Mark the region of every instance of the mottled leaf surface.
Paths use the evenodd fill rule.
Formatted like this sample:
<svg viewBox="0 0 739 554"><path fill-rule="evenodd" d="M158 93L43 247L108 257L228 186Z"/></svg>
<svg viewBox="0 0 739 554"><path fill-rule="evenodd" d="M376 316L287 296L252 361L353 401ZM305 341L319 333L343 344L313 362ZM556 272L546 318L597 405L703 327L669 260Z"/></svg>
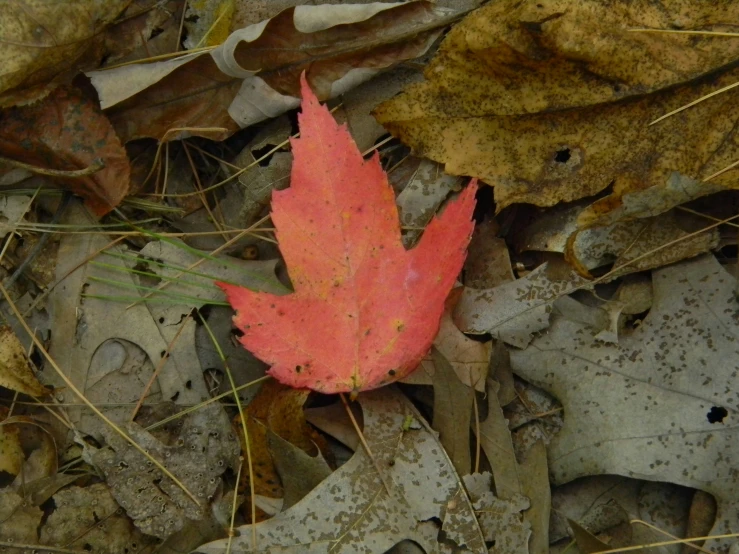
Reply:
<svg viewBox="0 0 739 554"><path fill-rule="evenodd" d="M408 416L417 422L419 416L408 400L391 386L382 390L365 393L359 396L364 418L364 434L374 456L374 463L360 447L352 458L290 509L256 525L257 552L306 553L351 553L382 554L403 539L410 539L417 543L429 554L451 552L485 554L487 549L471 503L445 452L430 429L417 423L405 432L404 425ZM230 552L254 552L251 526L242 526L230 545ZM202 546L196 551L205 554L223 554L229 551L229 540L220 540Z"/></svg>
<svg viewBox="0 0 739 554"><path fill-rule="evenodd" d="M739 307L735 295L735 280L709 255L654 271L654 305L641 325L621 338L617 346L596 340L594 329L555 315L547 333L535 339L525 351L511 351L511 361L515 372L555 395L564 404L565 422L562 430L553 440L549 448L550 472L556 485L587 475L612 474L669 482L705 490L717 497L719 512L713 532L733 532L739 516L739 478L736 473L738 392L736 387L739 352Z"/></svg>

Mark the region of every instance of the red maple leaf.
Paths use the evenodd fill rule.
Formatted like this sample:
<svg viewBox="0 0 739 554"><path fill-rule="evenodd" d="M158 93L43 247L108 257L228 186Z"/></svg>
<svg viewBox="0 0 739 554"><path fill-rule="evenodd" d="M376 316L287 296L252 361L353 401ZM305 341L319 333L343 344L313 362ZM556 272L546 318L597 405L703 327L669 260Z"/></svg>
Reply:
<svg viewBox="0 0 739 554"><path fill-rule="evenodd" d="M272 193L272 219L295 292L286 296L277 296L219 282L237 313L233 321L244 333L241 344L271 366L270 374L287 385L329 393L369 390L401 378L415 369L429 349L438 330L445 299L462 267L473 228L471 217L475 202L475 180L428 225L418 245L409 251L403 247L394 195L376 154L365 162L345 126L338 126L325 106L321 106L303 77L301 84L303 100L299 120L301 137L291 141L294 158L290 188Z"/></svg>

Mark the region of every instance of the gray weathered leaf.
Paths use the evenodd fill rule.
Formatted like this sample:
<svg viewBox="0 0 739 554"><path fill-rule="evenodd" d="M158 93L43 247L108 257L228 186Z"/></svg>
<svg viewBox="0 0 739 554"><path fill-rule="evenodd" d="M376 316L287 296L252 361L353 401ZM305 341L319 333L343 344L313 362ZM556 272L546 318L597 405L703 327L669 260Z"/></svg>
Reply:
<svg viewBox="0 0 739 554"><path fill-rule="evenodd" d="M736 386L739 349L739 307L735 295L735 280L709 255L657 270L653 272L654 305L642 325L621 339L618 345L606 345L596 339L592 328L555 316L548 333L534 340L526 350L510 353L514 371L560 398L566 415L563 429L549 447L550 470L554 483L563 483L581 476L606 473L675 483L704 490L716 496L719 512L712 533L730 533L739 519L739 477L735 468L739 453L735 416L739 403Z"/></svg>
<svg viewBox="0 0 739 554"><path fill-rule="evenodd" d="M421 419L407 399L394 389L388 387L363 394L359 398L364 414L364 434L374 456L374 464L361 447L353 457L292 508L256 526L258 552L307 553L383 553L404 539L410 539L422 546L428 554L449 551L483 553L487 550L471 504L449 460L433 434L427 427L403 430L407 417ZM253 552L250 526L242 526L231 544L231 552ZM204 545L196 551L206 554L219 554L227 552L228 540L221 540ZM456 537L454 546L439 544L440 530L448 537ZM441 521L440 527L432 521Z"/></svg>

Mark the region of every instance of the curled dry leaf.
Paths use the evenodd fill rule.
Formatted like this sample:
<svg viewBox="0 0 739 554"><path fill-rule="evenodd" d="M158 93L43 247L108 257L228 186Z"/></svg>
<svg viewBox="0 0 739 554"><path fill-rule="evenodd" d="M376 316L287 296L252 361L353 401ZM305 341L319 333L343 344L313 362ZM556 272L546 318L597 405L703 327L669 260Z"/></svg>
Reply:
<svg viewBox="0 0 739 554"><path fill-rule="evenodd" d="M475 200L476 183L472 183L427 227L419 244L408 252L403 247L394 195L376 155L366 163L345 128L338 126L325 106L321 106L303 77L303 111L299 117L301 137L292 141L294 156L290 189L273 193L272 214L278 241L296 293L280 297L221 283L236 313L235 324L244 331L241 344L271 366L269 373L287 385L330 393L369 390L397 380L414 370L428 350L438 330L445 299L462 266L473 227L471 218Z"/></svg>
<svg viewBox="0 0 739 554"><path fill-rule="evenodd" d="M0 112L0 156L45 170L64 171L89 170L89 174L73 177L54 177L62 187L84 198L88 207L98 216L104 215L117 206L128 193L130 169L127 155L108 119L100 111L95 103L74 91L60 88L36 104L24 107L13 108Z"/></svg>
<svg viewBox="0 0 739 554"><path fill-rule="evenodd" d="M739 359L736 337L739 330L739 311L735 295L736 282L710 254L653 271L654 304L641 325L612 345L605 345L595 338L597 332L584 325L555 315L548 333L536 338L526 350L510 352L514 371L562 400L565 414L563 430L554 437L549 449L550 471L555 485L591 474L616 474L669 482L704 490L716 496L719 511L712 533L732 533L734 523L739 520L739 479L736 473L737 448L735 415L737 407L735 359Z"/></svg>
<svg viewBox="0 0 739 554"><path fill-rule="evenodd" d="M299 103L299 76L304 70L321 100L336 96L396 63L417 57L426 52L446 24L453 20L457 12L422 2L303 6L287 9L271 19L233 32L222 45L210 52L189 54L177 59L148 64L132 65L88 74L123 141L141 137L174 139L197 134L221 140L239 129L295 108ZM197 131L195 127L223 129ZM189 127L186 131L167 131Z"/></svg>
<svg viewBox="0 0 739 554"><path fill-rule="evenodd" d="M507 0L490 4L474 12L450 32L426 72L427 80L377 108L376 116L385 127L419 153L445 164L449 173L475 176L494 186L497 209L519 202L545 206L590 196L612 185L614 193L598 202L582 225L591 225L628 202L627 196L652 187L665 188L676 172L698 181L734 162L737 154L732 134L736 123L736 91L726 92L649 128L648 122L739 79L738 69L715 73L738 57L739 43L719 37L630 32L635 27L662 29L730 30L739 14L739 6L688 0L675 0L656 7L647 0L602 3L596 0L573 3L562 0ZM702 190L702 194L737 185L734 178L724 174Z"/></svg>

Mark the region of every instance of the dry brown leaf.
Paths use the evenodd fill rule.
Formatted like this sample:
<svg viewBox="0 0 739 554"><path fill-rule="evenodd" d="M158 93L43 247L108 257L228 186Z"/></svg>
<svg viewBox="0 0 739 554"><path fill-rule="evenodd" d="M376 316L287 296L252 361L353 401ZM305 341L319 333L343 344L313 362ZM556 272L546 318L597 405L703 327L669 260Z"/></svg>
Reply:
<svg viewBox="0 0 739 554"><path fill-rule="evenodd" d="M130 168L127 155L110 123L93 102L74 91L59 88L40 102L30 106L9 109L0 113L0 156L47 170L70 171L101 168L87 175L74 177L55 178L63 187L83 197L87 205L96 215L103 216L119 204L128 192Z"/></svg>
<svg viewBox="0 0 739 554"><path fill-rule="evenodd" d="M629 32L635 27L719 30L735 21L739 5L721 5L693 0L673 0L656 7L647 0L604 3L595 0L573 3L562 0L517 2L509 0L492 3L470 15L452 30L426 72L427 82L409 87L405 93L381 105L375 113L381 123L420 154L445 163L449 173L477 176L494 186L498 210L517 201L546 206L590 196L613 184L613 194L600 202L589 219L580 225L594 225L602 215L627 202L623 196L652 187L665 187L676 172L694 179L703 179L734 161L735 91L720 95L649 128L646 123L699 97L739 80L739 70L710 74L738 57L739 44L714 37ZM702 193L736 185L729 175L716 178Z"/></svg>
<svg viewBox="0 0 739 554"><path fill-rule="evenodd" d="M308 395L308 389L294 389L273 381L267 381L245 410L255 477L253 488L254 494L271 498L283 498L283 488L269 448L269 431L312 456L316 456L320 450L329 453L325 439L308 425L303 414L303 405ZM238 415L234 422L234 429L242 444L242 453L245 460L247 455L241 425ZM242 472L241 491L250 491L249 476L248 472Z"/></svg>
<svg viewBox="0 0 739 554"><path fill-rule="evenodd" d="M322 100L342 93L377 73L399 62L417 57L424 53L456 12L436 7L427 1L401 4L387 4L308 6L287 9L270 20L235 31L223 44L211 52L190 54L181 58L149 64L133 65L89 74L122 139L126 141L145 136L171 140L197 134L216 139L226 137L238 129L279 114L299 104L298 76L304 71L312 88ZM167 133L171 128L222 128L226 131L186 131Z"/></svg>
<svg viewBox="0 0 739 554"><path fill-rule="evenodd" d="M49 392L38 380L34 374L23 347L10 326L1 326L0 331L0 386L25 394L33 396L44 396Z"/></svg>
<svg viewBox="0 0 739 554"><path fill-rule="evenodd" d="M121 13L131 0L84 0L76 2L3 2L0 6L0 33L3 43L2 61L3 67L0 77L0 107L6 107L35 100L46 94L53 87L55 78L64 73L78 63L102 42L101 31Z"/></svg>
<svg viewBox="0 0 739 554"><path fill-rule="evenodd" d="M6 472L14 476L19 473L25 459L25 455L22 448L20 437L20 430L18 426L6 421L9 411L6 407L0 405L0 472Z"/></svg>

